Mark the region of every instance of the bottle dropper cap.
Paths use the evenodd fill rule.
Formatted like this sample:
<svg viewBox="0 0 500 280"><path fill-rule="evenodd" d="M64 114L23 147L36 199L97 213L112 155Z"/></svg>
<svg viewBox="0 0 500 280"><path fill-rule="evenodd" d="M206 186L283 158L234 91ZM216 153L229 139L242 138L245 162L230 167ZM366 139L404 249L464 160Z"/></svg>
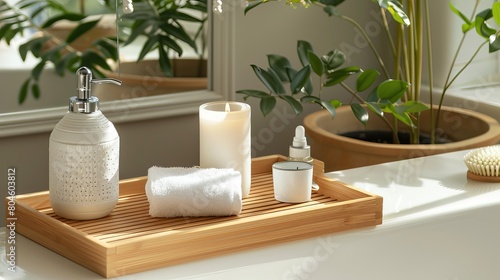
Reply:
<svg viewBox="0 0 500 280"><path fill-rule="evenodd" d="M305 131L304 127L299 125L299 126L296 127L295 134L292 145L294 147L306 147L307 145L307 140L305 136Z"/></svg>
<svg viewBox="0 0 500 280"><path fill-rule="evenodd" d="M292 144L289 149L289 156L291 160L304 161L309 161L311 160L310 155L310 146L307 145L307 140L305 136L305 130L303 126L300 125L296 127L295 134Z"/></svg>

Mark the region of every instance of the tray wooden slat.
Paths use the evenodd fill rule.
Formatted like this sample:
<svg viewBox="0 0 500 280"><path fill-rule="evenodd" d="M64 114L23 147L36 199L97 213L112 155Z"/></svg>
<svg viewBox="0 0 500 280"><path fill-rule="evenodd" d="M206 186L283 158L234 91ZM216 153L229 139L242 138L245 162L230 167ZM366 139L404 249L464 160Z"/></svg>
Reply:
<svg viewBox="0 0 500 280"><path fill-rule="evenodd" d="M17 232L50 249L88 268L105 277L109 278L228 253L362 227L374 226L382 223L382 198L324 176L323 162L314 160L314 180L320 187L319 191L313 192L311 202L292 204L279 202L274 199L272 180L272 163L286 159L282 156L274 155L252 159L252 183L250 195L244 199L242 212L239 216L222 217L154 218L149 216L149 205L144 190L147 176L120 181L120 200L110 216L99 219L86 221L78 221L61 218L54 213L50 205L48 191L16 196Z"/></svg>

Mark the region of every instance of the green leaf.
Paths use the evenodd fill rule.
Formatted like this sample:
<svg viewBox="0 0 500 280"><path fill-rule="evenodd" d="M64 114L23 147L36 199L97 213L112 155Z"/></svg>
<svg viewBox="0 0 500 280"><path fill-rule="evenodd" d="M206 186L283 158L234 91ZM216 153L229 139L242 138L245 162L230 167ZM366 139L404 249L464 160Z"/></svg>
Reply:
<svg viewBox="0 0 500 280"><path fill-rule="evenodd" d="M345 63L346 57L344 53L338 50L330 51L327 55L323 55L321 59L326 67L327 72L328 72L335 69L339 67L343 64Z"/></svg>
<svg viewBox="0 0 500 280"><path fill-rule="evenodd" d="M489 26L486 21L492 17L493 16L492 11L491 9L486 9L476 15L475 23L476 31L479 35L485 38L489 38L491 35L495 34L495 30L490 27Z"/></svg>
<svg viewBox="0 0 500 280"><path fill-rule="evenodd" d="M260 109L264 116L268 115L274 108L276 104L276 98L273 96L268 96L266 97L261 99L260 102Z"/></svg>
<svg viewBox="0 0 500 280"><path fill-rule="evenodd" d="M10 45L11 40L19 33L23 31L24 29L24 27L17 27L19 28L14 28L9 30L4 36L4 39L7 44Z"/></svg>
<svg viewBox="0 0 500 280"><path fill-rule="evenodd" d="M335 105L337 104L336 102L332 102L333 100L329 102L322 100L319 97L315 96L305 96L301 98L300 101L304 103L312 103L319 104L322 108L327 110L333 118L335 116L336 112L336 108L338 108L339 107Z"/></svg>
<svg viewBox="0 0 500 280"><path fill-rule="evenodd" d="M268 68L268 73L270 74L274 81L274 85L276 85L276 93L281 94L285 94L286 92L284 86L279 77L276 73L272 68Z"/></svg>
<svg viewBox="0 0 500 280"><path fill-rule="evenodd" d="M10 32L10 27L11 29L12 24L2 24L4 25L0 25L0 41L4 36L5 38L6 34Z"/></svg>
<svg viewBox="0 0 500 280"><path fill-rule="evenodd" d="M418 113L426 111L430 109L426 104L416 101L408 101L403 104L404 105L398 106L404 108L405 108L404 111L410 113Z"/></svg>
<svg viewBox="0 0 500 280"><path fill-rule="evenodd" d="M35 99L39 99L40 95L40 89L38 83L33 83L31 89L32 95Z"/></svg>
<svg viewBox="0 0 500 280"><path fill-rule="evenodd" d="M287 95L279 95L279 97L283 99L291 106L297 116L299 114L303 112L303 105L302 107L301 103L291 96Z"/></svg>
<svg viewBox="0 0 500 280"><path fill-rule="evenodd" d="M158 49L159 53L159 61L160 67L164 73L166 77L171 77L173 76L173 72L171 62L164 48L163 47L159 47Z"/></svg>
<svg viewBox="0 0 500 280"><path fill-rule="evenodd" d="M329 102L322 100L321 99L320 105L329 112L332 118L334 118L336 114L336 108L338 108L339 107L335 105L337 105L336 102L331 102L335 100L332 100Z"/></svg>
<svg viewBox="0 0 500 280"><path fill-rule="evenodd" d="M328 102L335 108L339 108L343 104L340 100L336 99L333 99Z"/></svg>
<svg viewBox="0 0 500 280"><path fill-rule="evenodd" d="M290 84L290 87L292 94L297 93L302 91L302 89L310 79L311 69L311 67L307 66L305 66L305 67L298 71L292 80Z"/></svg>
<svg viewBox="0 0 500 280"><path fill-rule="evenodd" d="M409 114L405 112L399 112L397 107L392 106L388 106L388 107L391 111L394 117L398 119L398 120L402 122L406 125L412 128L416 128L415 124L413 123L411 118Z"/></svg>
<svg viewBox="0 0 500 280"><path fill-rule="evenodd" d="M37 15L44 11L45 11L46 8L50 6L46 4L42 4L41 6L37 6L37 9L32 12L30 16L31 18L35 18ZM40 3L40 1L33 1L36 3Z"/></svg>
<svg viewBox="0 0 500 280"><path fill-rule="evenodd" d="M116 41L111 40L107 38L102 38L98 40L94 43L94 44L100 52L104 54L104 56L108 57L116 61L118 60L118 52L116 44Z"/></svg>
<svg viewBox="0 0 500 280"><path fill-rule="evenodd" d="M449 2L449 6L452 12L457 15L463 20L465 24L471 25L471 22L468 17L467 17L460 11L454 6L452 2Z"/></svg>
<svg viewBox="0 0 500 280"><path fill-rule="evenodd" d="M190 22L194 22L198 23L202 21L202 20L187 13L181 12L180 8L176 10L166 10L166 15L168 12L168 18L171 18L177 20Z"/></svg>
<svg viewBox="0 0 500 280"><path fill-rule="evenodd" d="M308 42L307 41L299 40L297 44L297 48L298 56L303 67L310 64L308 56L308 53L313 51L312 45Z"/></svg>
<svg viewBox="0 0 500 280"><path fill-rule="evenodd" d="M378 103L374 102L365 102L365 104L371 111L380 116L382 116L384 115L383 111L380 107Z"/></svg>
<svg viewBox="0 0 500 280"><path fill-rule="evenodd" d="M46 0L46 1L50 6L52 8L55 10L59 11L63 13L69 13L68 11L63 4L59 3L59 1L55 0ZM37 2L41 2L39 1L34 1Z"/></svg>
<svg viewBox="0 0 500 280"><path fill-rule="evenodd" d="M310 63L312 69L318 76L322 76L324 72L324 66L322 60L314 53L310 51L308 53L308 59Z"/></svg>
<svg viewBox="0 0 500 280"><path fill-rule="evenodd" d="M25 101L28 94L28 90L31 80L31 78L28 78L22 85L19 93L18 100L18 104L23 104Z"/></svg>
<svg viewBox="0 0 500 280"><path fill-rule="evenodd" d="M291 64L287 58L283 56L271 54L272 55L267 55L268 61L270 68L274 70L275 72L279 77L282 82L289 82L290 80L289 76L287 74L287 68L291 68Z"/></svg>
<svg viewBox="0 0 500 280"><path fill-rule="evenodd" d="M158 40L162 46L163 45L164 45L178 53L179 56L181 56L183 52L183 50L181 46L174 40L171 38L167 36L160 35L158 36Z"/></svg>
<svg viewBox="0 0 500 280"><path fill-rule="evenodd" d="M244 15L248 14L246 13L248 12L254 8L262 4L268 2L265 0L251 0L247 1L247 4L244 10Z"/></svg>
<svg viewBox="0 0 500 280"><path fill-rule="evenodd" d="M175 26L167 22L163 23L158 26L168 35L163 37L174 37L187 44L197 52L197 47L196 43L188 34L182 27Z"/></svg>
<svg viewBox="0 0 500 280"><path fill-rule="evenodd" d="M239 90L235 92L238 93L246 95L245 99L249 97L266 98L270 96L268 93L258 90Z"/></svg>
<svg viewBox="0 0 500 280"><path fill-rule="evenodd" d="M492 53L498 51L500 48L500 36L492 36L490 37L489 46L489 52ZM498 3L497 1L496 3Z"/></svg>
<svg viewBox="0 0 500 280"><path fill-rule="evenodd" d="M380 74L379 72L374 69L369 69L367 70L362 72L358 77L356 83L356 89L359 93L369 88L373 84Z"/></svg>
<svg viewBox="0 0 500 280"><path fill-rule="evenodd" d="M98 20L90 21L79 24L76 28L73 29L66 39L66 42L69 44L74 41L94 27L96 26L99 21L99 18Z"/></svg>
<svg viewBox="0 0 500 280"><path fill-rule="evenodd" d="M83 20L85 17L84 15L75 13L66 13L51 18L44 22L41 27L43 29L45 29L49 27L55 23L62 20L77 21Z"/></svg>
<svg viewBox="0 0 500 280"><path fill-rule="evenodd" d="M494 20L499 27L500 25L500 2L494 2L492 6L492 12Z"/></svg>
<svg viewBox="0 0 500 280"><path fill-rule="evenodd" d="M43 70L45 66L46 62L47 61L43 60L37 64L32 70L31 72L31 76L33 80L38 81Z"/></svg>
<svg viewBox="0 0 500 280"><path fill-rule="evenodd" d="M18 49L20 55L23 61L25 61L27 54L30 49L35 54L38 52L38 48L42 48L41 47L44 43L50 39L50 37L44 36L43 37L39 37L28 41L25 43L20 45Z"/></svg>
<svg viewBox="0 0 500 280"><path fill-rule="evenodd" d="M18 5L20 6L18 8L21 10L25 9L36 4L42 2L40 1L19 1Z"/></svg>
<svg viewBox="0 0 500 280"><path fill-rule="evenodd" d="M72 52L71 52L67 54L55 64L55 68L56 72L59 76L63 76L66 68L70 61L77 56L77 54Z"/></svg>
<svg viewBox="0 0 500 280"><path fill-rule="evenodd" d="M264 85L273 93L279 94L284 93L284 88L279 79L275 79L273 75L261 68L255 65L251 65L251 66L254 71L254 72Z"/></svg>
<svg viewBox="0 0 500 280"><path fill-rule="evenodd" d="M382 82L377 88L377 94L379 98L379 99L391 101L389 102L394 103L396 102L402 97L404 93L408 88L408 83L400 80L390 80L392 79Z"/></svg>
<svg viewBox="0 0 500 280"><path fill-rule="evenodd" d="M410 20L409 18L404 11L404 9L402 6L402 4L396 1L390 1L389 0L387 9L392 16L394 20L406 26L410 25Z"/></svg>
<svg viewBox="0 0 500 280"><path fill-rule="evenodd" d="M158 42L158 37L156 36L150 36L143 45L143 46L138 57L137 61L141 61L153 48Z"/></svg>
<svg viewBox="0 0 500 280"><path fill-rule="evenodd" d="M354 66L350 66L335 71L327 75L327 78L324 83L324 86L328 87L331 86L338 84L342 82L349 77L361 71L360 67Z"/></svg>
<svg viewBox="0 0 500 280"><path fill-rule="evenodd" d="M352 105L351 103L351 109L354 114L359 121L365 126L366 126L369 119L369 116L367 111L362 105L357 103L353 103Z"/></svg>
<svg viewBox="0 0 500 280"><path fill-rule="evenodd" d="M87 65L91 66L95 68L94 66L99 66L104 69L107 70L112 71L111 67L107 63L106 59L99 54L92 50L86 50L82 55L82 61L83 65Z"/></svg>
<svg viewBox="0 0 500 280"><path fill-rule="evenodd" d="M50 49L43 53L40 57L44 60L54 62L58 61L61 55L60 52L63 48L64 50L65 45L58 45Z"/></svg>
<svg viewBox="0 0 500 280"><path fill-rule="evenodd" d="M130 28L132 32L130 34L127 39L123 44L125 46L129 45L130 43L135 42L137 37L141 35L147 35L145 31L147 28L151 26L150 22L148 21L136 21L132 26L131 28Z"/></svg>
<svg viewBox="0 0 500 280"><path fill-rule="evenodd" d="M473 22L472 22L469 24L466 23L462 24L462 32L465 33L473 29L474 29L475 25L475 21Z"/></svg>
<svg viewBox="0 0 500 280"><path fill-rule="evenodd" d="M321 104L321 100L320 98L316 96L307 95L300 98L300 102L305 103L314 103Z"/></svg>

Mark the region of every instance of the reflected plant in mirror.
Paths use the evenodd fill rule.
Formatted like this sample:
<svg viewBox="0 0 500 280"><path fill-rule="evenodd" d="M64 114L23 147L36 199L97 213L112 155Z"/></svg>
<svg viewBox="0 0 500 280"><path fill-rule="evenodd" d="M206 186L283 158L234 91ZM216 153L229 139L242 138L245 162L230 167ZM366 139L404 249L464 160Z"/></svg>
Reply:
<svg viewBox="0 0 500 280"><path fill-rule="evenodd" d="M134 12L119 17L120 30L117 41L116 18L116 5L121 6L121 1L106 0L102 2L81 0L78 7L70 7L76 1L52 0L16 0L11 1L0 1L0 40L10 46L15 38L22 38L23 42L18 48L21 58L25 61L28 55L33 55L38 62L31 71L31 74L22 85L18 94L18 103L22 104L28 97L39 98L41 94L39 84L41 73L50 67L61 77L68 71L73 74L81 65L91 69L95 77L106 77L117 71L119 59L118 43L123 46L137 44L142 46L136 61L144 60L148 54L156 51L162 75L167 76L174 76L175 65L172 61L173 56L182 57L187 47L198 56L198 60L205 59L206 40L207 0L139 0L133 2ZM197 71L206 75L206 62Z"/></svg>
<svg viewBox="0 0 500 280"><path fill-rule="evenodd" d="M103 14L97 15L86 14L84 3L74 10L59 2L50 0L36 1L32 0L22 0L18 1L0 1L0 39L9 45L16 36L27 38L19 47L19 54L24 62L30 53L39 61L32 70L30 75L22 85L19 93L18 102L23 103L30 93L37 100L40 95L39 78L48 65L52 65L56 73L60 76L64 76L66 71L73 73L81 66L85 65L91 69L97 77L103 77L102 69L111 69L109 60L114 61L118 59L115 40L115 30L113 22ZM112 9L104 6L104 13L111 13Z"/></svg>
<svg viewBox="0 0 500 280"><path fill-rule="evenodd" d="M134 3L134 12L124 15L122 20L125 34L127 38L123 45L128 46L138 39L142 39L143 45L136 61L141 61L148 54L152 52L157 52L159 60L159 64L165 76L172 77L175 75L172 63L172 58L176 56L182 56L186 47L191 49L200 60L204 59L206 48L206 35L205 24L208 18L207 9L207 0L185 0L181 1L165 0L139 0Z"/></svg>

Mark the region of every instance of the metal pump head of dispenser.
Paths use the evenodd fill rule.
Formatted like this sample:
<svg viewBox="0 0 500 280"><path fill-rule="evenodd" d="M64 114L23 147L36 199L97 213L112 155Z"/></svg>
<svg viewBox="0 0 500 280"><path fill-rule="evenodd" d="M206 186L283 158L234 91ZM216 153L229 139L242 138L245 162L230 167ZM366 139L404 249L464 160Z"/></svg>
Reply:
<svg viewBox="0 0 500 280"><path fill-rule="evenodd" d="M121 85L123 83L121 81L113 78L95 79L92 78L92 73L90 69L86 67L80 67L76 72L76 79L77 86L76 91L76 96L70 97L69 108L69 112L80 113L86 113L86 114L98 111L99 109L99 99L92 95L92 84L112 83L117 85Z"/></svg>

